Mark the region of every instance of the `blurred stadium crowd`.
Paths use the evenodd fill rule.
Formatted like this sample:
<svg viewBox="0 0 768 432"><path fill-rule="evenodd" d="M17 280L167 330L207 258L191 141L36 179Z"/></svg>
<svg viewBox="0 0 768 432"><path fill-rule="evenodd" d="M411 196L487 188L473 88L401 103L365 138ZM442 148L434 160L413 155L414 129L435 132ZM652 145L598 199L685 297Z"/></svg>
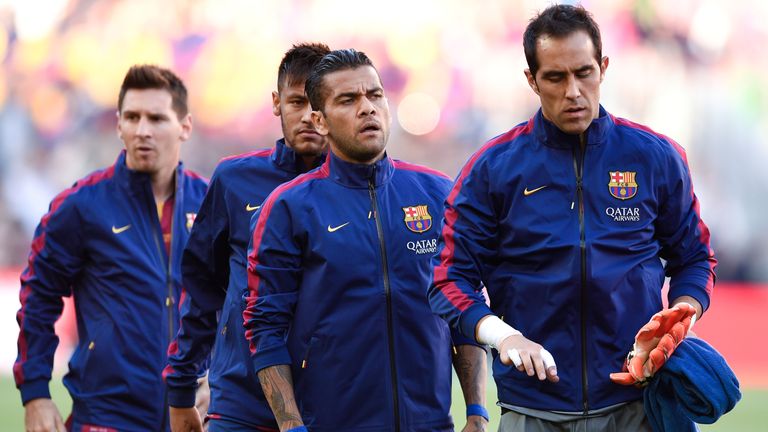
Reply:
<svg viewBox="0 0 768 432"><path fill-rule="evenodd" d="M113 161L121 145L115 134L115 108L120 79L133 63L154 63L173 68L185 79L190 92L195 129L193 138L181 152L187 165L208 176L222 156L271 146L280 135L279 121L272 115L270 92L275 89L276 68L283 52L295 41L322 41L334 48L354 47L366 52L379 67L395 119L388 154L432 166L454 177L464 162L483 142L533 115L539 101L525 83L521 36L528 18L551 1L529 0L391 0L359 7L342 0L114 0L0 0L0 268L24 266L34 228L54 195L85 174ZM603 54L612 58L601 93L604 106L612 113L646 125L677 140L687 151L704 218L712 230L720 280L768 282L768 118L768 3L760 0L677 0L581 1L594 14L603 31Z"/></svg>

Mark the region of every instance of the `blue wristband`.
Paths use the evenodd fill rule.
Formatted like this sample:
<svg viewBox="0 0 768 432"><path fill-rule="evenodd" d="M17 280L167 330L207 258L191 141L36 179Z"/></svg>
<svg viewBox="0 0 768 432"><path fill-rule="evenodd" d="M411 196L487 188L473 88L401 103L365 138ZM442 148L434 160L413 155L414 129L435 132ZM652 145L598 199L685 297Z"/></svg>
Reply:
<svg viewBox="0 0 768 432"><path fill-rule="evenodd" d="M482 417L489 421L489 416L488 412L484 406L477 404L472 404L467 406L466 412L466 416L468 417L473 415Z"/></svg>
<svg viewBox="0 0 768 432"><path fill-rule="evenodd" d="M308 429L305 427L307 426L301 426L293 428L292 428L286 431L287 432L308 432Z"/></svg>

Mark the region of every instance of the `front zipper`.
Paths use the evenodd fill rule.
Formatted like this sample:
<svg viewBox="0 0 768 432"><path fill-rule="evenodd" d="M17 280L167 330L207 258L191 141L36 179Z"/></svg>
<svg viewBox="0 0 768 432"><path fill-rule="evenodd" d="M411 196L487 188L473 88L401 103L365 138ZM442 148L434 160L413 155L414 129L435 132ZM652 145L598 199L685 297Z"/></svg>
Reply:
<svg viewBox="0 0 768 432"><path fill-rule="evenodd" d="M583 168L586 151L586 143L583 142L584 136L580 136L580 145L581 153L580 158L575 146L573 150L573 161L576 180L576 188L578 205L579 221L581 278L580 295L581 338L582 382L582 393L584 416L589 412L588 393L587 353L586 332L586 311L587 303L586 299L587 295L586 290L587 283L586 276L587 269L586 258L586 250L583 189Z"/></svg>
<svg viewBox="0 0 768 432"><path fill-rule="evenodd" d="M167 266L164 257L164 242L162 239L162 228L161 217L157 212L157 205L150 185L150 194L151 198L150 203L154 205L154 210L153 214L156 216L157 224L156 226L160 228L160 234L159 238L157 229L154 230L153 238L159 255L161 266L165 267L166 282L167 290L167 296L165 301L166 309L168 313L168 345L174 340L173 327L173 291L171 265L172 261L171 257L172 255L174 238L173 234L174 218L172 214L171 221L171 238L170 251L168 254ZM168 410L164 410L163 418L161 422L161 430L163 430L169 422L168 415ZM168 393L164 390L164 406L168 405ZM175 214L177 210L176 194L174 194L174 206L173 213Z"/></svg>
<svg viewBox="0 0 768 432"><path fill-rule="evenodd" d="M370 199L372 204L373 216L376 223L377 232L382 260L384 291L386 300L387 312L387 324L390 366L391 381L393 392L393 397L395 428L396 432L400 431L399 405L397 375L395 360L395 354L394 335L392 325L392 309L391 290L388 272L388 265L383 230L378 209L375 188L372 179L369 179L368 186Z"/></svg>

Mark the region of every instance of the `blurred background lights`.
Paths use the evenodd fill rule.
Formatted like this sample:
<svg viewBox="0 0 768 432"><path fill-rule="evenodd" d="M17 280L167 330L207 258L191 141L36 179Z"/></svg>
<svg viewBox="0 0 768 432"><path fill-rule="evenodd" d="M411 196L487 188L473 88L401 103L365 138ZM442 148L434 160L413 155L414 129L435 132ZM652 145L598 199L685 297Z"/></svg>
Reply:
<svg viewBox="0 0 768 432"><path fill-rule="evenodd" d="M728 11L722 6L720 2L708 1L701 4L694 14L691 23L689 39L693 49L702 57L718 57L722 52L728 41L731 30L730 21L728 17Z"/></svg>
<svg viewBox="0 0 768 432"><path fill-rule="evenodd" d="M43 38L49 35L59 23L69 1L65 0L16 0L11 3L11 7L15 10L15 22L17 34L20 40L34 40Z"/></svg>
<svg viewBox="0 0 768 432"><path fill-rule="evenodd" d="M440 117L440 106L431 95L423 93L411 93L404 97L398 106L397 112L397 116L399 123L404 130L413 135L424 135L433 131L438 124Z"/></svg>

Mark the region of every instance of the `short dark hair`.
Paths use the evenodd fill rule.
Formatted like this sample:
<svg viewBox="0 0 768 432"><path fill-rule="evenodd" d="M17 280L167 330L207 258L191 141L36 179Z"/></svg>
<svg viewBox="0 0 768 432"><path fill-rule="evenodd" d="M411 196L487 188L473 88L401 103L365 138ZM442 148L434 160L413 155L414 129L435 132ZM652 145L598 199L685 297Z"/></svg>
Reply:
<svg viewBox="0 0 768 432"><path fill-rule="evenodd" d="M132 89L142 90L147 89L163 89L168 91L172 97L172 106L180 120L188 114L188 101L187 90L182 80L174 73L171 70L154 65L145 65L135 65L130 68L126 74L121 87L118 100L118 111L122 112L122 106L126 92Z"/></svg>
<svg viewBox="0 0 768 432"><path fill-rule="evenodd" d="M530 20L523 37L524 52L530 72L534 77L539 67L536 51L536 42L542 35L549 35L556 38L562 38L578 31L585 31L591 39L594 47L596 61L600 64L602 56L602 45L599 27L589 12L580 5L576 6L568 5L552 5Z"/></svg>
<svg viewBox="0 0 768 432"><path fill-rule="evenodd" d="M333 50L325 55L314 67L308 77L305 84L305 91L313 110L319 111L323 111L325 100L329 93L325 87L323 82L325 76L333 72L349 69L355 69L365 66L369 66L375 69L374 65L365 53L351 49Z"/></svg>
<svg viewBox="0 0 768 432"><path fill-rule="evenodd" d="M330 52L329 48L326 44L318 43L302 43L293 45L291 49L286 52L279 66L278 72L277 83L278 92L282 87L294 85L305 82L313 67L322 57Z"/></svg>

